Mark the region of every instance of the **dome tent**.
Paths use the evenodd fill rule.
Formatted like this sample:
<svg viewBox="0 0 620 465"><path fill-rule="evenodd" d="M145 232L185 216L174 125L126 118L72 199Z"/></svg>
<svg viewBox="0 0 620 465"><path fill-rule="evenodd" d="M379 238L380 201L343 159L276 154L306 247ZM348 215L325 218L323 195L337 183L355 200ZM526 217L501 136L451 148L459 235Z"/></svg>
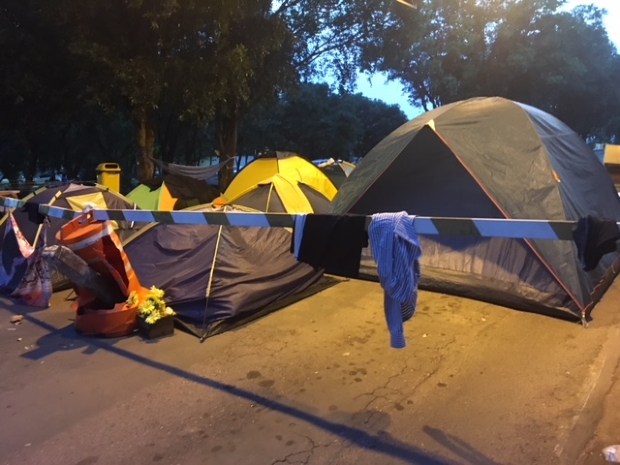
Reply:
<svg viewBox="0 0 620 465"><path fill-rule="evenodd" d="M223 197L229 202L260 183L278 174L291 182L299 182L311 187L331 201L337 193L337 189L327 176L317 167L310 162L291 152L280 152L272 151L259 156L243 168L233 179L224 193Z"/></svg>
<svg viewBox="0 0 620 465"><path fill-rule="evenodd" d="M325 161L319 160L313 161L319 168L332 182L338 189L355 168L354 164L350 162L342 160L335 160L331 158Z"/></svg>
<svg viewBox="0 0 620 465"><path fill-rule="evenodd" d="M45 204L77 211L82 211L86 204L91 204L102 209L132 209L136 207L131 200L115 191L96 183L70 183L41 188L21 199L22 201L40 205ZM13 214L24 237L33 244L41 226L29 220L27 211L15 210ZM48 231L48 242L53 241L56 233L67 220L50 217L50 231ZM0 248L2 245L2 238L8 215L6 213L0 220ZM127 225L121 223L120 230L121 236L127 237L131 234Z"/></svg>
<svg viewBox="0 0 620 465"><path fill-rule="evenodd" d="M333 212L339 214L407 211L411 215L442 217L530 219L575 221L588 215L620 221L620 203L613 185L603 166L582 139L556 118L533 107L500 98L477 98L444 106L417 117L394 131L368 153L344 183L333 203ZM581 267L575 243L570 241L438 236L421 236L422 251L422 288L474 298L521 309L575 317L591 309L613 278L619 256L617 252L605 255L595 270L586 273ZM377 275L370 261L365 261L361 271L369 275Z"/></svg>
<svg viewBox="0 0 620 465"><path fill-rule="evenodd" d="M113 190L99 184L91 183L68 183L57 186L42 188L23 198L22 200L32 204L45 204L77 211L82 211L87 204L93 204L102 209L131 209L135 207L131 201ZM49 225L45 231L44 226L31 221L27 212L17 208L12 213L20 230L24 237L31 245L35 246L40 238L42 233L45 232L48 246L57 244L56 234L68 220L49 217ZM21 256L21 252L14 245L5 247L3 241L9 216L7 212L0 220L0 250L1 262L0 266L4 266L6 273L12 276L11 285L6 289L7 293L22 280L21 272L13 273L10 266ZM142 225L120 222L115 224L118 233L121 238L128 237ZM52 272L52 285L57 291L69 284L63 275Z"/></svg>
<svg viewBox="0 0 620 465"><path fill-rule="evenodd" d="M148 210L160 210L167 211L178 210L189 207L210 202L220 194L217 190L206 182L182 175L172 174L167 174L139 185L128 194L127 198L136 203L141 209Z"/></svg>
<svg viewBox="0 0 620 465"><path fill-rule="evenodd" d="M291 232L283 228L239 227L208 225L170 224L152 223L124 242L124 248L142 285L146 287L155 286L165 291L167 303L176 311L178 320L190 331L199 337L208 337L259 317L336 283L336 279L322 276L322 272L297 261L290 252ZM208 205L186 209L196 211L209 211L218 210ZM226 206L223 210L229 212L253 210L235 206Z"/></svg>
<svg viewBox="0 0 620 465"><path fill-rule="evenodd" d="M229 203L255 209L262 212L299 214L300 213L328 213L330 209L330 201L321 193L312 187L297 181L291 181L278 173L270 178L262 181L245 191L238 196L231 199Z"/></svg>

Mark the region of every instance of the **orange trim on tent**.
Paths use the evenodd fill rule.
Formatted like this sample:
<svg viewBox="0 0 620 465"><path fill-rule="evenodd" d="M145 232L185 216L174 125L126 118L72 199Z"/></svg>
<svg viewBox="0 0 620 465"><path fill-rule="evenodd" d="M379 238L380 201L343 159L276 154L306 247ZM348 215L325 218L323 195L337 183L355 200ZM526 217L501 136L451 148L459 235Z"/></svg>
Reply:
<svg viewBox="0 0 620 465"><path fill-rule="evenodd" d="M532 252L539 258L545 267L556 280L574 302L582 314L585 312L585 308L567 286L535 248L529 239L523 239L527 245L531 248ZM461 159L451 147L449 143L437 132L433 131L448 148L455 157L464 168L468 172L483 191L506 219L512 219L503 209L496 200L482 184L480 181L464 162Z"/></svg>

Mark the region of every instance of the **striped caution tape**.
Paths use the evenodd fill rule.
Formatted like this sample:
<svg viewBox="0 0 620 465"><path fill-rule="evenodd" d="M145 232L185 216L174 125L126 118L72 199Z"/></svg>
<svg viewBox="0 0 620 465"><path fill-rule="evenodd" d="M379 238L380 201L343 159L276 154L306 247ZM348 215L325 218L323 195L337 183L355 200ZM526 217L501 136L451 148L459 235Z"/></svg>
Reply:
<svg viewBox="0 0 620 465"><path fill-rule="evenodd" d="M416 216L412 218L418 234L427 235L486 237L538 239L555 240L573 240L573 232L576 222L562 221L507 219L485 219L425 217ZM296 215L275 213L243 212L163 211L132 210L91 210L95 219L100 220L122 221L144 223L158 222L169 224L215 225L246 227L293 227ZM39 213L55 218L70 220L81 214L72 210L48 205L39 205ZM12 208L23 208L27 202L0 197L0 206Z"/></svg>
<svg viewBox="0 0 620 465"><path fill-rule="evenodd" d="M214 212L192 211L158 211L136 210L92 210L93 217L98 220L124 221L142 223L186 224L197 225L215 225L249 227L293 227L295 216L289 214L241 212ZM56 207L41 205L39 209L40 213L56 218L71 219L76 215L73 211Z"/></svg>
<svg viewBox="0 0 620 465"><path fill-rule="evenodd" d="M526 220L504 219L482 219L448 218L414 217L414 226L417 233L424 235L491 237L560 240L573 240L573 229L576 223L569 221Z"/></svg>
<svg viewBox="0 0 620 465"><path fill-rule="evenodd" d="M0 197L0 206L8 208L21 208L25 206L26 202L23 201L10 198Z"/></svg>
<svg viewBox="0 0 620 465"><path fill-rule="evenodd" d="M215 225L257 227L293 227L295 216L291 214L239 212L212 212L190 211L158 211L136 210L92 210L93 217L97 220L104 220L151 223L157 222L171 224ZM42 204L38 208L39 213L54 218L70 220L82 214L70 209ZM0 198L0 206L16 209L25 207L27 202L13 199L6 199Z"/></svg>
<svg viewBox="0 0 620 465"><path fill-rule="evenodd" d="M573 240L572 231L575 223L567 221L488 219L417 217L413 218L415 230L420 234L429 235L487 237ZM98 220L106 220L150 223L155 222L170 224L216 225L248 227L293 227L296 215L273 213L175 211L119 210L93 210L93 217ZM55 207L41 206L39 210L42 214L65 219L71 219L76 215L73 211Z"/></svg>

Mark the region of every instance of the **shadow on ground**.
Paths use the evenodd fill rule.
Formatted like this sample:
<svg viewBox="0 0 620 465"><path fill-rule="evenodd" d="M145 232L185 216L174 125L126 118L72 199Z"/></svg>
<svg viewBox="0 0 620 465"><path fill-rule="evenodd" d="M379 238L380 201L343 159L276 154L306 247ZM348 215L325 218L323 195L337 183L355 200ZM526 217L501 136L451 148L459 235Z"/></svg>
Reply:
<svg viewBox="0 0 620 465"><path fill-rule="evenodd" d="M132 361L234 396L305 422L332 434L361 448L374 451L401 460L406 463L424 465L448 465L459 463L436 455L397 439L383 429L374 435L362 429L318 416L309 412L311 408L291 406L236 386L198 375L182 369L150 359L115 346L119 339L108 339L86 338L76 333L72 323L62 328L57 328L36 318L30 314L26 314L25 319L49 332L38 340L35 348L21 356L33 360L38 360L60 351L71 350L82 350L85 355L93 354L99 350L104 350ZM437 429L425 427L424 431L445 448L469 463L480 465L498 465L458 438L444 433ZM350 417L355 418L356 413L352 413Z"/></svg>
<svg viewBox="0 0 620 465"><path fill-rule="evenodd" d="M500 465L500 464L490 459L474 448L466 442L455 436L445 433L441 430L428 426L424 426L423 431L444 447L465 460L469 463L477 465Z"/></svg>

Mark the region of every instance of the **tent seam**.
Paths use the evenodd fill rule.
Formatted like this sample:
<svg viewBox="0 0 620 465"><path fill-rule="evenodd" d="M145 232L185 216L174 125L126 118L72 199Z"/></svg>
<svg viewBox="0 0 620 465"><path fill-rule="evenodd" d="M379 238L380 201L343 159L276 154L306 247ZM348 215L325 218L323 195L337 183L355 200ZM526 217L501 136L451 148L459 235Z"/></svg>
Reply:
<svg viewBox="0 0 620 465"><path fill-rule="evenodd" d="M455 157L472 177L478 185L487 196L504 216L507 219L512 219L503 209L492 195L488 191L465 163L461 159L450 145L437 131L433 131L450 150ZM528 245L534 254L538 257L549 272L556 280L574 302L577 306L580 312L584 312L584 307L573 294L564 282L553 270L547 262L539 253L530 241L530 240L523 238L524 242ZM563 202L561 207L564 207Z"/></svg>
<svg viewBox="0 0 620 465"><path fill-rule="evenodd" d="M582 305L569 289L567 285L556 275L546 261L539 254L535 247L529 242L531 241L525 238L525 241L539 258L564 289L573 300L583 315L586 310L587 305ZM529 114L522 105L516 105L525 117L527 123L534 132L538 135L541 140L543 139L537 131L535 126L532 122L531 118ZM558 194L563 212L564 212L564 220L567 220L565 206L561 191L557 182L554 182L554 188ZM542 147L545 154L545 159L547 167L552 173L556 173L550 161L549 153L543 142ZM567 133L559 133L559 135L563 135ZM577 257L574 257L577 263L578 262ZM573 247L573 256L575 251ZM552 137L556 137L555 133Z"/></svg>
<svg viewBox="0 0 620 465"><path fill-rule="evenodd" d="M349 213L350 211L359 201L376 183L379 179L395 162L398 157L398 155L392 159L385 168L380 172L378 176L376 176L374 181L364 189L362 193L358 196L356 201L349 206L344 213ZM405 148L409 146L415 139L418 135L428 124L423 125L405 146Z"/></svg>

